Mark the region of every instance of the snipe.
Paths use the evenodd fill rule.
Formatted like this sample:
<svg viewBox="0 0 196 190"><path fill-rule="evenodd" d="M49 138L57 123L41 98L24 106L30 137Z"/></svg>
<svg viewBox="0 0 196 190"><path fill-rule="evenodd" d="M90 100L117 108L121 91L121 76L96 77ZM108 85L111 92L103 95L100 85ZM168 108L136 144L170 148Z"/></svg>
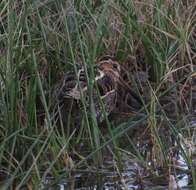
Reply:
<svg viewBox="0 0 196 190"><path fill-rule="evenodd" d="M131 88L127 82L121 76L124 68L111 56L104 56L97 60L94 69L94 85L91 93L94 104L95 110L95 115L98 123L102 122L105 117L105 114L108 115L115 110L115 111L126 112L136 112L133 110L139 110L142 104L141 100L135 92ZM66 107L70 111L73 107L72 116L77 124L81 122L82 111L84 107L84 102L88 113L90 113L90 99L89 94L88 84L84 68L83 67L77 71L77 75L73 72L66 73L63 83L59 91L58 99L60 103L64 108ZM71 103L71 108L67 105Z"/></svg>
<svg viewBox="0 0 196 190"><path fill-rule="evenodd" d="M113 57L109 56L105 56L97 60L94 71L95 76L94 81L94 86L92 92L92 97L94 102L95 108L95 112L97 121L100 122L104 119L104 110L107 115L109 115L115 107L116 103L117 94L118 86L120 79L120 74L121 68L119 62L115 61ZM84 68L78 70L77 75L73 72L66 73L63 84L59 91L58 98L59 102L65 106L65 102L69 102L70 101L74 102L75 110L73 116L80 119L81 111L82 111L81 106L83 99L86 103L86 106L89 112L90 111L90 107L88 87L87 81Z"/></svg>

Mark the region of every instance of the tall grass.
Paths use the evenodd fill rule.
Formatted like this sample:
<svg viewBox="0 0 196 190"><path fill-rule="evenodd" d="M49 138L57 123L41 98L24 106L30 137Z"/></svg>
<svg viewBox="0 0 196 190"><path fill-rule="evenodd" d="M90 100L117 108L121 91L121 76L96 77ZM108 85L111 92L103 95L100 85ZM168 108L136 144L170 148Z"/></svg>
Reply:
<svg viewBox="0 0 196 190"><path fill-rule="evenodd" d="M186 106L186 110L182 109L183 90L194 77L195 69L195 31L196 19L195 10L196 4L192 1L151 1L93 1L86 0L78 1L33 1L25 0L21 1L3 0L0 4L0 140L0 171L4 172L9 179L0 187L6 189L12 186L16 189L20 189L25 186L30 186L34 189L39 189L41 182L50 174L58 178L62 169L69 176L71 170L90 166L90 161L93 160L93 165L98 166L103 162L103 153L106 148L118 161L121 168L121 150L129 151L147 168L147 158L137 150L135 143L128 134L139 125L149 128L147 136L150 135L152 146L152 154L156 161L155 165L165 166L169 167L168 153L174 145L166 143L167 139L162 133L164 128L178 145L177 149L181 151L190 168L194 188L196 188L195 171L192 155L185 151L181 140L192 137L194 129L189 129L186 119L195 108L192 99L183 102ZM144 62L150 77L148 82L150 99L144 106L142 113L129 118L118 125L109 119L102 102L102 109L106 124L101 128L96 118L93 95L93 90L96 86L94 81L95 75L94 71L95 61L98 57L107 54L113 55L123 65L129 56L135 57L139 66ZM81 111L83 115L80 128L73 128L74 119L70 113L63 113L58 105L56 94L66 72L71 70L77 73L80 63L84 68L88 86L89 103L82 97L82 107ZM175 104L176 117L171 119L159 100L170 93L176 95ZM122 139L127 139L129 144L122 143ZM183 135L179 141L178 135ZM192 90L192 96L196 96ZM142 58L138 54L139 50Z"/></svg>

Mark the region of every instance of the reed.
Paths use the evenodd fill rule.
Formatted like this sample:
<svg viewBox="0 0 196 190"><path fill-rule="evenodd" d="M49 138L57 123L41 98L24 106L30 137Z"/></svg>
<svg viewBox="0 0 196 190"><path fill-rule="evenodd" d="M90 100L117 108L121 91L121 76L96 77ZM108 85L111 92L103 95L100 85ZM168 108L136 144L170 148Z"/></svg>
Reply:
<svg viewBox="0 0 196 190"><path fill-rule="evenodd" d="M194 1L137 1L131 0L103 1L77 0L73 1L55 0L57 1L1 0L0 5L0 152L0 172L5 172L7 177L0 185L1 189L9 189L11 186L16 189L28 188L39 189L48 175L53 175L57 179L71 176L71 171L94 166L98 169L103 162L106 150L117 162L117 169L120 173L123 163L121 155L123 151L131 155L144 167L153 171L157 166L171 170L170 152L181 152L189 168L193 188L196 188L196 179L194 157L194 151L186 146L194 143L194 129L189 126L189 118L193 115L194 121L195 92L191 85L196 73L195 58L196 47L195 38L196 17L195 12L196 5ZM93 97L93 88L97 85L94 81L95 75L94 71L95 61L98 57L109 54L116 57L123 68L129 56L135 57L137 68L131 63L137 73L140 66L144 68L150 76L146 82L149 90L147 103L143 98L143 108L134 116L129 116L121 122L112 121L106 112L102 101L101 104L104 117L104 124L99 124L96 119L95 107ZM89 105L84 97L81 101L82 118L80 128L73 128L74 119L70 113L62 113L55 95L65 73L71 70L77 74L80 63L84 68L88 86ZM150 138L151 147L143 153L137 149L136 141L132 136L133 130L141 130L146 131L144 141ZM135 88L140 97L144 98L139 85L133 78L132 70L127 70L129 79ZM161 102L166 97L175 97L168 100L172 105L171 109L176 111L174 118L165 110L166 103ZM154 168L150 168L148 153L156 161L152 163ZM99 89L97 89L99 96L101 102Z"/></svg>

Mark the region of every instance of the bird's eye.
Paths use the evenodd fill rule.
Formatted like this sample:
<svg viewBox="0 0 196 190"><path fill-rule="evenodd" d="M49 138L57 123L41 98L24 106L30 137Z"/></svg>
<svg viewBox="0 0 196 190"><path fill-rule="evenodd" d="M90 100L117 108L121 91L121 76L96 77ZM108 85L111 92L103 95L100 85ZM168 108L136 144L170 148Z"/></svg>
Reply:
<svg viewBox="0 0 196 190"><path fill-rule="evenodd" d="M117 69L116 70L118 69L118 65L117 64L113 64L113 69Z"/></svg>

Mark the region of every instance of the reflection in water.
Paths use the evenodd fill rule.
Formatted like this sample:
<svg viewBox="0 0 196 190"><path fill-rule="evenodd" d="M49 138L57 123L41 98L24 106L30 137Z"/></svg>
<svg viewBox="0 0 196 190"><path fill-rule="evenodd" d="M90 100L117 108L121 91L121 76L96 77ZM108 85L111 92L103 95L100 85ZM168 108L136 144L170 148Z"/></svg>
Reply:
<svg viewBox="0 0 196 190"><path fill-rule="evenodd" d="M165 180L165 185L159 183L156 179L152 181L152 177L144 177L143 183L142 187L138 182L137 175L138 171L144 174L144 169L134 160L129 159L123 155L122 158L123 167L123 171L119 172L115 167L117 163L113 160L105 160L104 164L102 168L96 171L84 170L78 171L74 171L77 173L70 179L62 180L56 185L51 185L52 179L48 179L45 181L44 190L68 190L66 189L73 190L100 190L98 189L105 190L132 190L147 189L145 190L152 189L162 189L164 190L168 188L167 176L163 176ZM175 175L177 177L172 176L174 180L178 187L178 188L182 189L191 190L187 187L189 182L189 177L186 171L188 171L188 167L185 161L181 155L178 155L177 159L176 157L177 168L182 170L185 172L179 172L179 174Z"/></svg>
<svg viewBox="0 0 196 190"><path fill-rule="evenodd" d="M65 190L65 184L59 184L59 186L60 190Z"/></svg>
<svg viewBox="0 0 196 190"><path fill-rule="evenodd" d="M184 170L184 173L176 175L178 176L177 177L177 181L178 187L182 188L188 186L189 181L188 174L185 173L187 170L188 172L188 166L185 161L181 154L179 154L177 162L178 162L178 168L182 169L183 170Z"/></svg>

